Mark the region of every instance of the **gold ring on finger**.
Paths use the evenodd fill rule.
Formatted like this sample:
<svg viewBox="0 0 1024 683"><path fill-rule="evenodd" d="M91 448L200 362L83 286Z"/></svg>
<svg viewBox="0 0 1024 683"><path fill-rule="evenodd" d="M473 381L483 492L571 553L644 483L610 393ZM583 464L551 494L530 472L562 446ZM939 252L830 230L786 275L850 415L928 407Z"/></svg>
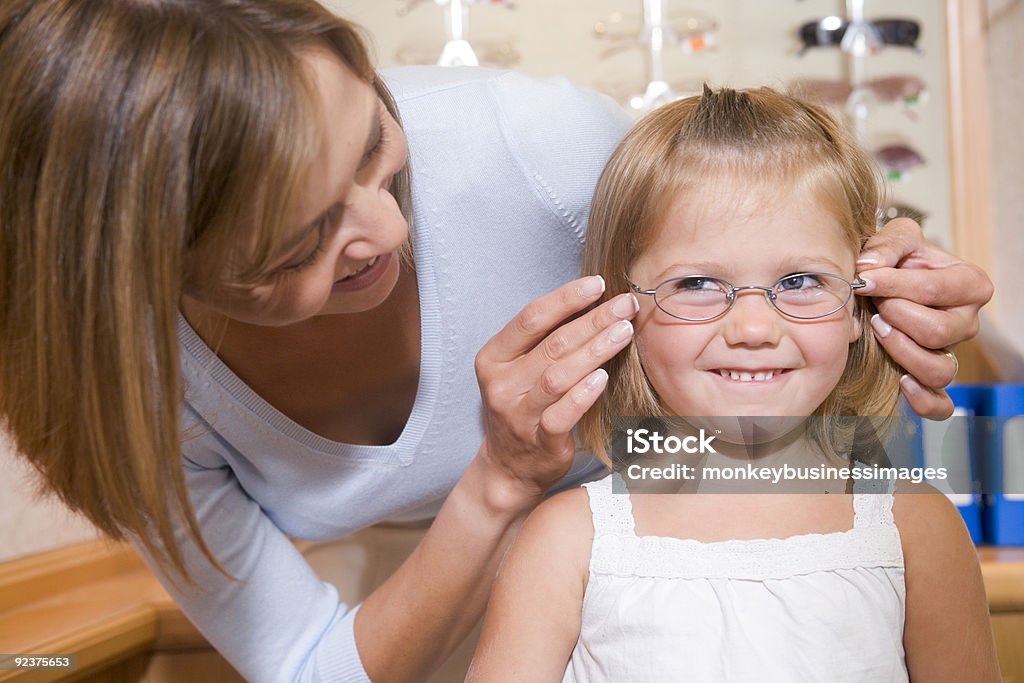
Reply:
<svg viewBox="0 0 1024 683"><path fill-rule="evenodd" d="M959 365L958 360L956 356L951 350L946 350L942 353L952 361L953 365L953 379L958 375Z"/></svg>

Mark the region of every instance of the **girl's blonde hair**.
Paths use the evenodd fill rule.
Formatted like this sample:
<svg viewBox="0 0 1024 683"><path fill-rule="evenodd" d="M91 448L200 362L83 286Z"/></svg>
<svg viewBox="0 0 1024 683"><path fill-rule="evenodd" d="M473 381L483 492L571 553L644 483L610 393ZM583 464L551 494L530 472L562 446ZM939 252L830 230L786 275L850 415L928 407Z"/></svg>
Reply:
<svg viewBox="0 0 1024 683"><path fill-rule="evenodd" d="M182 288L212 286L230 273L238 280L257 277L280 241L289 206L316 151L323 126L313 79L300 57L306 49L327 49L378 91L394 116L394 104L376 75L358 29L310 0L6 0L0 6L0 261L0 415L19 452L31 461L61 498L111 537L137 536L160 562L188 576L174 529L179 521L213 564L187 495L181 459L181 384L176 326ZM407 169L392 187L404 208L409 207Z"/></svg>
<svg viewBox="0 0 1024 683"><path fill-rule="evenodd" d="M604 301L629 290L625 275L630 263L650 245L663 216L680 194L698 197L703 184L717 180L805 189L828 207L843 228L843 236L856 253L876 231L878 210L884 196L884 182L875 162L822 106L766 88L743 91L728 89L713 91L705 85L703 94L668 104L646 116L623 139L609 161L595 190L581 272L603 276L607 284ZM812 435L828 453L847 453L856 421L842 421L849 416L893 416L897 409L899 369L872 336L869 319L876 311L870 299L857 298L853 304L863 333L852 345L842 379L814 414L828 419L811 421ZM609 448L614 418L624 416L667 416L668 412L644 373L635 345L630 346L606 365L610 377L607 389L577 426L581 445L610 464Z"/></svg>

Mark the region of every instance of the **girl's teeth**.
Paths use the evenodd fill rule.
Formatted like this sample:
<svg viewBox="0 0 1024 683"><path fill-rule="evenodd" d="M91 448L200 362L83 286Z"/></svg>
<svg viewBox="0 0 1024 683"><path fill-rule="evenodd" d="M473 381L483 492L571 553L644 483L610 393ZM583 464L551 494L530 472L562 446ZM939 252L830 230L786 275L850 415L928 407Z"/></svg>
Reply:
<svg viewBox="0 0 1024 683"><path fill-rule="evenodd" d="M765 371L758 371L753 373L745 371L740 371L721 369L719 371L722 377L736 381L747 382L761 382L771 380L776 372L775 370Z"/></svg>

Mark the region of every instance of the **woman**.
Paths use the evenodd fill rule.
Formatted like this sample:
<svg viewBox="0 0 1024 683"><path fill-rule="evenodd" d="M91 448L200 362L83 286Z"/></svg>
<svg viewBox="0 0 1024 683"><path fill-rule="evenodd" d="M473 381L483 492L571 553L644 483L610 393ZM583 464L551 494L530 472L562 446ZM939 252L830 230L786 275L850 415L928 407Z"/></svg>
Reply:
<svg viewBox="0 0 1024 683"><path fill-rule="evenodd" d="M634 305L618 298L562 325L600 297L600 279L574 277L591 194L602 165L629 122L605 100L561 84L478 70L407 69L379 79L354 28L309 0L7 0L0 13L0 222L5 289L0 299L0 407L18 447L61 496L111 536L132 538L189 617L244 676L253 680L423 680L465 635L482 612L498 561L524 518L556 481L568 486L597 472L585 457L575 466L571 428L604 387L602 364L629 343ZM979 270L929 246L911 222L889 227L871 244L875 266L893 266L909 257L917 270L879 268L866 275L881 298L927 291L927 300L887 299L880 310L893 327L882 344L925 385L907 396L921 414L949 414L948 398L932 389L949 383L954 369L940 348L971 335L992 287ZM398 570L355 609L317 578L287 537L335 538L381 521L415 521L436 517L421 543Z"/></svg>

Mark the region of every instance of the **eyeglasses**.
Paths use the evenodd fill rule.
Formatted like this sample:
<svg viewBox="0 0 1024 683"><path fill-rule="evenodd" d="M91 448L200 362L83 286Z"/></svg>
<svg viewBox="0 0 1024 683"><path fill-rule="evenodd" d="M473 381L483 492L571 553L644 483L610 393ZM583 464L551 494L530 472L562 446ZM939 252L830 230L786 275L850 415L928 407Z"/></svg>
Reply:
<svg viewBox="0 0 1024 683"><path fill-rule="evenodd" d="M721 279L703 275L693 275L669 279L649 290L642 290L626 276L626 280L633 292L653 297L658 308L674 318L691 322L704 322L713 320L726 314L736 301L738 293L747 290L761 290L771 305L784 316L800 320L811 320L825 317L844 308L853 296L853 290L865 287L866 283L858 278L854 283L836 275L821 273L797 273L782 277L771 287L752 285L737 287Z"/></svg>
<svg viewBox="0 0 1024 683"><path fill-rule="evenodd" d="M863 31L867 45L873 50L886 46L899 46L917 49L917 42L920 37L920 23L907 19L880 19L864 22L851 23L847 19L836 16L829 16L816 21L809 22L801 26L798 33L804 47L799 51L800 56L812 47L842 47L846 50L853 42L849 40L844 42L848 29L853 28L857 31L850 31L852 37L855 32Z"/></svg>

